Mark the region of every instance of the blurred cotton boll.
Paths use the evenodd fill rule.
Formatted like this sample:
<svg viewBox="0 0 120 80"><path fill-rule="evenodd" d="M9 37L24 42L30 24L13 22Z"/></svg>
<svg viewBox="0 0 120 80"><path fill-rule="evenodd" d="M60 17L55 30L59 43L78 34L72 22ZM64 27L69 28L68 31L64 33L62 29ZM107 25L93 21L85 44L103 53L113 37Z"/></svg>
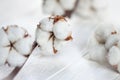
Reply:
<svg viewBox="0 0 120 80"><path fill-rule="evenodd" d="M55 15L61 15L69 17L71 17L71 16L74 11L75 5L76 7L76 2L78 2L78 0L43 0L43 12L48 14Z"/></svg>
<svg viewBox="0 0 120 80"><path fill-rule="evenodd" d="M92 60L97 62L101 64L102 62L102 65L109 65L111 67L113 67L111 68L118 71L116 72L120 72L120 67L119 69L120 62L120 58L119 60L120 54L120 32L118 26L115 25L110 23L101 23L103 24L99 24L94 31L92 36L91 36L87 46L88 53L85 57L89 59L90 60Z"/></svg>
<svg viewBox="0 0 120 80"><path fill-rule="evenodd" d="M87 19L91 18L89 19L94 18L102 19L106 16L103 16L106 14L107 10L107 1L105 0L44 0L43 3L43 11L46 13L54 15L61 15L65 16L70 17L75 13L76 14L81 18Z"/></svg>
<svg viewBox="0 0 120 80"><path fill-rule="evenodd" d="M86 19L97 19L95 20L99 19L98 20L104 19L105 16L107 12L107 1L105 0L80 0L77 8L75 12L75 13L81 17L81 18Z"/></svg>

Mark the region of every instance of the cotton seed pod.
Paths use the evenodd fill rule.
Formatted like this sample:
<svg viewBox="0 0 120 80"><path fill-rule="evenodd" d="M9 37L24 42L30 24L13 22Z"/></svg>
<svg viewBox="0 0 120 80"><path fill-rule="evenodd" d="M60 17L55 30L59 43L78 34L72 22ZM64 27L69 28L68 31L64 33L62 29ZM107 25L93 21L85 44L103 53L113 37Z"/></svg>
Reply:
<svg viewBox="0 0 120 80"><path fill-rule="evenodd" d="M55 46L56 50L60 50L65 47L65 43L66 44L70 41L60 40L56 38L54 42L54 48Z"/></svg>
<svg viewBox="0 0 120 80"><path fill-rule="evenodd" d="M26 30L22 28L17 26L18 25L9 25L11 26L7 26L7 28L1 28L0 31L1 35L0 33L0 41L1 39L0 46L0 65L2 65L7 64L11 66L18 67L22 66L26 60L28 55L30 54L32 48L32 44L31 37L27 32Z"/></svg>
<svg viewBox="0 0 120 80"><path fill-rule="evenodd" d="M115 68L119 67L118 66L119 63L120 65L120 50L117 46L113 46L113 47L109 49L108 57L107 57L109 64L110 64Z"/></svg>
<svg viewBox="0 0 120 80"><path fill-rule="evenodd" d="M110 35L107 39L105 45L105 47L108 51L112 46L116 45L117 47L118 42L120 39L120 34L116 34L114 35Z"/></svg>
<svg viewBox="0 0 120 80"><path fill-rule="evenodd" d="M94 47L92 47L89 49L88 50L88 59L95 61L101 64L104 64L107 60L106 59L107 51L104 46L105 45L100 44L98 45L94 45Z"/></svg>
<svg viewBox="0 0 120 80"><path fill-rule="evenodd" d="M35 39L37 43L40 48L42 56L43 55L52 55L56 54L59 50L61 50L66 43L72 39L71 35L72 35L71 29L70 26L69 26L67 21L64 17L60 16L57 15L57 16L48 17L48 18L47 21L46 18L42 20L41 19L41 21L37 27L36 32L36 39ZM48 28L46 27L50 27L50 30L45 30L45 28ZM50 21L48 19L49 19L53 20L48 24L46 24ZM40 25L44 23L44 26ZM43 21L44 20L46 20L46 21L47 22Z"/></svg>
<svg viewBox="0 0 120 80"><path fill-rule="evenodd" d="M15 66L20 67L21 67L27 59L28 58L20 54L16 51L12 49L9 54L7 59L7 63L11 66L17 67Z"/></svg>
<svg viewBox="0 0 120 80"><path fill-rule="evenodd" d="M112 24L102 23L100 24L99 24L96 28L95 32L94 32L96 40L100 43L102 43L102 44L106 42L107 38L111 35L117 34L117 31L116 26L115 28Z"/></svg>

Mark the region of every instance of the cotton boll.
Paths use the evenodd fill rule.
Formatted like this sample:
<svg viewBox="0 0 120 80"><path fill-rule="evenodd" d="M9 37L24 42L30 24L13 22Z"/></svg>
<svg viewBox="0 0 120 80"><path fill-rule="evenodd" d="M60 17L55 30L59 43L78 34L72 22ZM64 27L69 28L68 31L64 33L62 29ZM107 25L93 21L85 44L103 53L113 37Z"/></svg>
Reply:
<svg viewBox="0 0 120 80"><path fill-rule="evenodd" d="M39 27L43 30L48 31L48 32L52 31L53 27L53 19L50 19L50 17L48 18L49 17L45 18L42 20L41 20L39 25L37 26Z"/></svg>
<svg viewBox="0 0 120 80"><path fill-rule="evenodd" d="M43 28L40 27L42 23L41 21L41 24L37 26L36 33L36 39L35 39L37 43L40 48L42 56L43 55L53 55L57 53L57 51L61 49L64 44L68 42L68 41L72 39L71 34L72 34L71 29L71 28L68 23L66 19L64 17L60 16L56 15L58 16L47 17L50 19L52 19L53 23L52 21L52 24L48 24L47 23L49 20L42 19L46 21L48 21L43 24L45 25L41 27L43 27ZM44 26L46 28L46 26L52 27L50 26L52 25L53 29L51 28L52 31L46 30L45 31Z"/></svg>
<svg viewBox="0 0 120 80"><path fill-rule="evenodd" d="M9 55L7 59L7 60L11 67L12 66L16 66L20 67L24 64L27 59L27 58L23 56L17 52L13 49L14 50L11 50Z"/></svg>
<svg viewBox="0 0 120 80"><path fill-rule="evenodd" d="M104 46L105 45L99 44L101 45L97 45L92 48L88 50L89 59L97 62L101 64L103 64L107 62L106 58L107 52L107 51Z"/></svg>
<svg viewBox="0 0 120 80"><path fill-rule="evenodd" d="M2 39L0 39L2 43L0 43L0 65L8 64L8 65L16 67L19 67L23 65L27 58L25 56L29 54L30 54L30 52L32 48L32 40L30 40L30 36L25 29L22 28L16 25L11 25L7 26L7 28L4 28L0 29L0 33L1 33L0 35Z"/></svg>
<svg viewBox="0 0 120 80"><path fill-rule="evenodd" d="M41 45L46 45L48 43L45 43L49 40L50 34L50 33L42 30L38 28L36 30L36 43L37 41L38 45L43 46Z"/></svg>
<svg viewBox="0 0 120 80"><path fill-rule="evenodd" d="M0 30L0 46L7 46L9 43L9 39L8 41L7 35L2 27Z"/></svg>
<svg viewBox="0 0 120 80"><path fill-rule="evenodd" d="M44 0L43 7L43 12L50 14L54 12L54 8L57 7L55 5L57 4L55 0L46 0L45 2Z"/></svg>
<svg viewBox="0 0 120 80"><path fill-rule="evenodd" d="M59 20L61 21L56 22L53 28L53 31L56 38L63 40L67 38L69 36L71 36L71 31L72 33L71 28L68 23L69 22L63 21Z"/></svg>
<svg viewBox="0 0 120 80"><path fill-rule="evenodd" d="M6 31L8 36L8 39L12 42L14 42L21 38L23 38L26 31L22 28L21 28L16 25L10 25L9 27L8 25L8 30Z"/></svg>
<svg viewBox="0 0 120 80"><path fill-rule="evenodd" d="M0 66L5 64L6 61L9 53L9 48L7 47L8 48L2 47L0 47Z"/></svg>
<svg viewBox="0 0 120 80"><path fill-rule="evenodd" d="M76 0L60 0L60 3L65 10L72 10L75 5Z"/></svg>
<svg viewBox="0 0 120 80"><path fill-rule="evenodd" d="M114 46L111 48L110 49L108 55L107 59L108 57L108 61L112 66L117 65L120 63L120 49L118 47Z"/></svg>
<svg viewBox="0 0 120 80"><path fill-rule="evenodd" d="M15 47L20 54L24 55L28 55L30 52L32 48L32 43L33 43L30 36L28 34L28 36L23 38L23 39L18 40L17 43L14 44Z"/></svg>
<svg viewBox="0 0 120 80"><path fill-rule="evenodd" d="M63 40L55 39L54 43L54 47L58 50L60 50L65 47L66 43L68 43L68 41Z"/></svg>
<svg viewBox="0 0 120 80"><path fill-rule="evenodd" d="M100 43L105 43L107 39L110 35L113 35L117 33L117 31L116 27L115 27L111 24L102 23L100 24L96 27L95 34L94 32L96 40Z"/></svg>
<svg viewBox="0 0 120 80"><path fill-rule="evenodd" d="M120 35L118 34L119 35L115 34L117 35L110 35L107 39L105 45L106 49L110 49L112 46L117 45L117 43L120 39Z"/></svg>

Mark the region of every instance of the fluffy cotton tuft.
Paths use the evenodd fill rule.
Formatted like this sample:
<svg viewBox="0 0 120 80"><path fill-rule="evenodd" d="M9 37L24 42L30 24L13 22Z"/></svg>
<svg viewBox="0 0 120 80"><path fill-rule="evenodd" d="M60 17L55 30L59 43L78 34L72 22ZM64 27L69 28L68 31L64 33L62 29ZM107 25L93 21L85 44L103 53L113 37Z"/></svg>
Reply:
<svg viewBox="0 0 120 80"><path fill-rule="evenodd" d="M39 25L37 26L43 30L48 31L52 31L53 27L53 19L48 18L44 18L46 19L41 20Z"/></svg>
<svg viewBox="0 0 120 80"><path fill-rule="evenodd" d="M20 67L24 64L27 58L24 56L23 56L14 50L11 50L9 54L7 59L8 63L10 66L14 66L15 68L15 66Z"/></svg>
<svg viewBox="0 0 120 80"><path fill-rule="evenodd" d="M68 22L64 21L61 20L61 21L56 22L54 26L53 31L55 35L55 37L62 40L65 39L69 36L70 36L72 31L71 30L69 25Z"/></svg>
<svg viewBox="0 0 120 80"><path fill-rule="evenodd" d="M111 48L110 49L108 55L108 60L110 64L114 66L114 65L118 65L120 62L120 49L118 47L114 46Z"/></svg>
<svg viewBox="0 0 120 80"><path fill-rule="evenodd" d="M107 51L104 46L105 45L99 44L101 45L97 45L92 48L89 49L89 54L88 55L90 60L95 61L101 64L104 64L106 61Z"/></svg>

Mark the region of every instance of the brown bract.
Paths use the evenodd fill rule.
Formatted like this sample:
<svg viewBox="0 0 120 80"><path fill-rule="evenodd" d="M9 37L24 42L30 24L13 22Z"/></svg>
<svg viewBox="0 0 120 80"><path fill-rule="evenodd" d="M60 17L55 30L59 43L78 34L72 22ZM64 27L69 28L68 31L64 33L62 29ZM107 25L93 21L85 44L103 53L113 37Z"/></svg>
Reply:
<svg viewBox="0 0 120 80"><path fill-rule="evenodd" d="M71 35L72 35L72 31L69 36L65 39L66 41L73 40L73 39Z"/></svg>
<svg viewBox="0 0 120 80"><path fill-rule="evenodd" d="M51 36L50 34L49 40L52 39L52 43L54 55L55 54L57 53L57 51L54 46L55 37L53 32L50 32Z"/></svg>
<svg viewBox="0 0 120 80"><path fill-rule="evenodd" d="M55 18L49 17L49 19L53 19L54 20L53 23L54 24L59 21L61 20L62 21L66 21L67 22L67 20L65 18L65 17L57 15L58 16L53 17Z"/></svg>

